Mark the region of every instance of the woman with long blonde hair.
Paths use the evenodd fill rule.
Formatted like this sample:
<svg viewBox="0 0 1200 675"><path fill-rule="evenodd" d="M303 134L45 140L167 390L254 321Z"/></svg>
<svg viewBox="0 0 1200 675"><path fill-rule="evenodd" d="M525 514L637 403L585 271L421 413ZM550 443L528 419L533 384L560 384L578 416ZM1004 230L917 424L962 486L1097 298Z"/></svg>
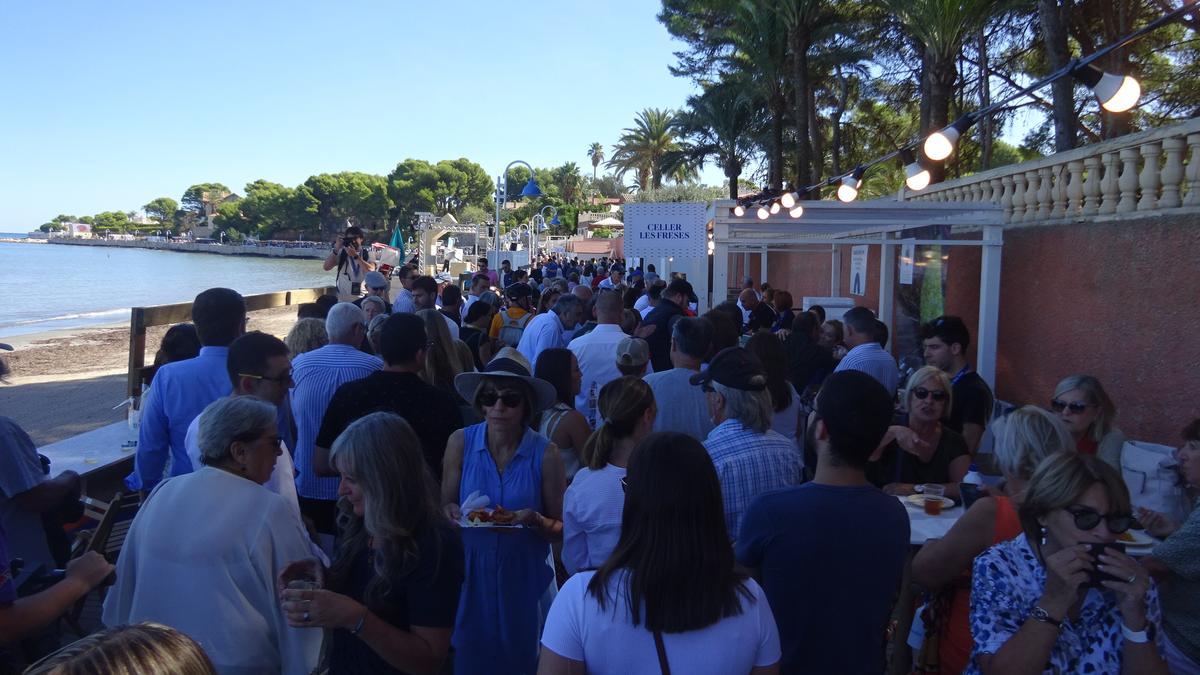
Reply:
<svg viewBox="0 0 1200 675"><path fill-rule="evenodd" d="M426 351L426 361L422 373L422 379L431 385L459 397L454 386L454 379L460 373L473 371L473 358L464 343L462 350L458 347L459 341L452 337L442 314L436 310L428 309L416 313L425 323L429 345Z"/></svg>
<svg viewBox="0 0 1200 675"><path fill-rule="evenodd" d="M584 467L577 472L564 497L564 539L562 559L568 573L597 568L613 550L620 536L624 499L622 484L633 448L652 431L657 412L653 391L645 381L635 376L626 376L610 382L601 389L598 401L598 408L602 421L584 444L581 459Z"/></svg>
<svg viewBox="0 0 1200 675"><path fill-rule="evenodd" d="M448 650L463 578L463 552L460 537L440 516L436 498L437 486L428 470L416 434L402 417L381 411L356 420L335 440L329 461L340 474L338 527L342 543L339 555L327 572L314 560L295 561L286 566L278 579L284 610L291 626L332 629L325 661L330 673L358 673L439 672ZM314 582L320 589L304 588Z"/></svg>

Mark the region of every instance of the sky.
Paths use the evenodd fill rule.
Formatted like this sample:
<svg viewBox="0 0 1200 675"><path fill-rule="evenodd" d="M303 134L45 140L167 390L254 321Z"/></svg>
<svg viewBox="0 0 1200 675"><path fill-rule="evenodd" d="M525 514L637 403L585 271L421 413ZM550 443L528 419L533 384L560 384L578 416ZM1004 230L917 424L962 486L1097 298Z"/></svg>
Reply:
<svg viewBox="0 0 1200 675"><path fill-rule="evenodd" d="M587 147L599 140L607 151L643 107L680 108L695 87L667 71L680 47L656 19L657 0L558 0L413 2L409 0L243 0L239 1L83 0L13 1L0 4L0 93L0 232L32 230L61 213L78 215L135 210L160 195L178 199L192 183L222 182L239 194L246 183L260 178L295 186L312 174L352 170L386 174L407 157L436 161L467 156L495 177L513 159L551 167L571 160L590 173ZM701 178L719 186L722 171L709 165Z"/></svg>

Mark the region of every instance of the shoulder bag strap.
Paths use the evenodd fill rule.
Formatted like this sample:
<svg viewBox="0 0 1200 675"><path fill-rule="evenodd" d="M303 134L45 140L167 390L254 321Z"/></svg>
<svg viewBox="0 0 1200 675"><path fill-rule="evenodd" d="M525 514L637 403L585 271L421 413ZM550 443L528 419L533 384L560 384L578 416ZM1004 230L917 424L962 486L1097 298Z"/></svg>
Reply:
<svg viewBox="0 0 1200 675"><path fill-rule="evenodd" d="M661 631L653 631L654 638L661 671L662 675L670 675L670 668Z"/></svg>

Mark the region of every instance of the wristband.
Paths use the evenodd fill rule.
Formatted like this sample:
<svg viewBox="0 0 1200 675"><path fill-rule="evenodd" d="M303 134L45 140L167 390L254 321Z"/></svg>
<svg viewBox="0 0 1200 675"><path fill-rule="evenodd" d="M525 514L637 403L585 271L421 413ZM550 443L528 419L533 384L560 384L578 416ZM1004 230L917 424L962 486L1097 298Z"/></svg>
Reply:
<svg viewBox="0 0 1200 675"><path fill-rule="evenodd" d="M1132 643L1141 644L1147 643L1151 641L1151 624L1147 624L1147 627L1140 631L1134 631L1127 626L1122 621L1121 630L1124 639Z"/></svg>

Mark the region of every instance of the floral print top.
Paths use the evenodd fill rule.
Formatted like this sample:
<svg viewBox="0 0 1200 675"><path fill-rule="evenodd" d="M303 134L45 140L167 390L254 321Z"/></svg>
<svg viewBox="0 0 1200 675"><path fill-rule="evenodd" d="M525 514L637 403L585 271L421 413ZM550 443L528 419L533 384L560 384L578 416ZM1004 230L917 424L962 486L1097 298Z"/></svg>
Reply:
<svg viewBox="0 0 1200 675"><path fill-rule="evenodd" d="M994 654L1019 630L1041 598L1046 580L1046 571L1029 544L1025 534L992 547L975 558L973 569L970 620L974 644L970 662L964 674L981 674L977 659L980 654ZM1043 672L1059 674L1120 673L1123 650L1122 621L1115 593L1109 590L1090 589L1087 593L1077 619L1066 619ZM1152 580L1147 595L1147 620L1161 641L1160 620L1161 614L1157 589Z"/></svg>

